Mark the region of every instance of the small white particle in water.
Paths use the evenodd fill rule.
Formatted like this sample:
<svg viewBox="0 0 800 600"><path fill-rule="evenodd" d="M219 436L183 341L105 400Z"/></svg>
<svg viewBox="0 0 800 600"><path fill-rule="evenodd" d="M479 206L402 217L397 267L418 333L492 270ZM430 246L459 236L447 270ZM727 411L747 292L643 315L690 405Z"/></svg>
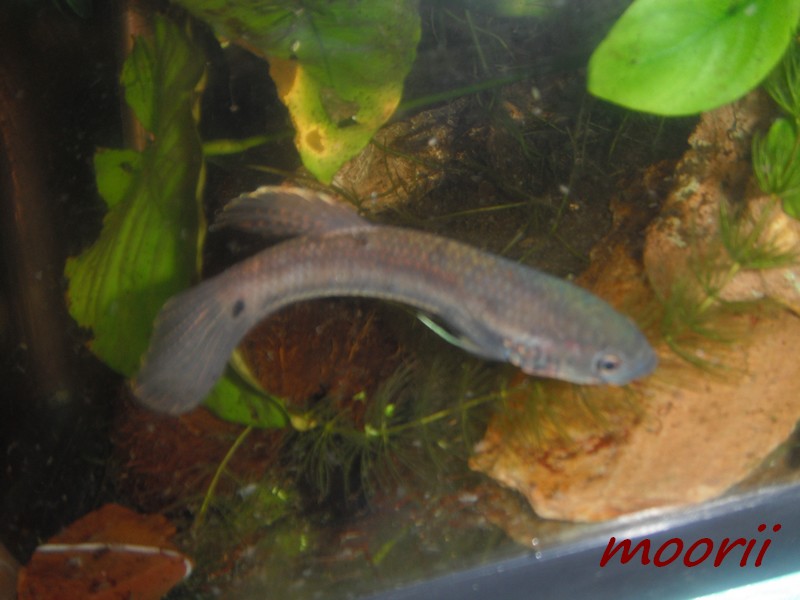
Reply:
<svg viewBox="0 0 800 600"><path fill-rule="evenodd" d="M539 545L540 541L538 537L534 537L531 539L531 543L532 547L536 547Z"/></svg>
<svg viewBox="0 0 800 600"><path fill-rule="evenodd" d="M745 8L744 13L745 15L749 17L754 15L757 11L757 5L756 3L752 3Z"/></svg>
<svg viewBox="0 0 800 600"><path fill-rule="evenodd" d="M542 96L541 92L538 87L534 86L531 89L531 95L533 99L537 102L541 100Z"/></svg>
<svg viewBox="0 0 800 600"><path fill-rule="evenodd" d="M300 41L298 40L294 40L296 41L293 41L290 48L293 53L296 53L299 49L301 45Z"/></svg>
<svg viewBox="0 0 800 600"><path fill-rule="evenodd" d="M566 196L570 193L570 190L568 186L564 184L560 184L558 187L560 193L561 193Z"/></svg>
<svg viewBox="0 0 800 600"><path fill-rule="evenodd" d="M427 145L430 147L434 147L438 146L439 142L438 138L436 136L432 136L432 137L428 139Z"/></svg>
<svg viewBox="0 0 800 600"><path fill-rule="evenodd" d="M239 489L237 493L242 499L246 499L254 493L255 493L257 489L257 485L255 483L251 483Z"/></svg>

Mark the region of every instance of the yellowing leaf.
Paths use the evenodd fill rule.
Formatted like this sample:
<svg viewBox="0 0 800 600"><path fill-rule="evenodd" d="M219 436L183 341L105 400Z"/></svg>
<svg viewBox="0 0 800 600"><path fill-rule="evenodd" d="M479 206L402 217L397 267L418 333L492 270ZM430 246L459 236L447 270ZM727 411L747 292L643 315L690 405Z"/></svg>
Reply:
<svg viewBox="0 0 800 600"><path fill-rule="evenodd" d="M386 122L399 103L403 81L413 62L420 33L417 0L288 0L268 3L258 0L180 0L187 8L208 21L221 33L260 53L269 60L271 74L296 128L296 145L307 168L321 181L329 182L342 164L361 150L378 128Z"/></svg>
<svg viewBox="0 0 800 600"><path fill-rule="evenodd" d="M386 122L396 109L402 93L402 82L397 82L378 89L352 89L347 99L340 98L335 90L320 88L319 83L307 69L295 61L272 58L270 62L270 73L277 86L280 98L289 110L296 131L295 144L302 157L304 165L320 180L329 182L343 162L356 154L367 144L378 128Z"/></svg>

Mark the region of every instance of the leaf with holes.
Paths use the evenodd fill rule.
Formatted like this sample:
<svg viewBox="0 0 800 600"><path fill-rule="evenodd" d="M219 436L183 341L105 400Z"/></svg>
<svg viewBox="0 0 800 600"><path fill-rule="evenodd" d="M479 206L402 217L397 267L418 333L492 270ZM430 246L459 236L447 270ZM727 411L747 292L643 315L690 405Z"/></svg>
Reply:
<svg viewBox="0 0 800 600"><path fill-rule="evenodd" d="M271 73L281 99L288 108L296 131L295 143L307 168L321 181L329 182L342 164L360 151L394 112L401 97L404 79L414 59L420 31L416 0L286 0L270 3L258 0L179 0L188 9L209 22L219 33L240 42L268 59Z"/></svg>

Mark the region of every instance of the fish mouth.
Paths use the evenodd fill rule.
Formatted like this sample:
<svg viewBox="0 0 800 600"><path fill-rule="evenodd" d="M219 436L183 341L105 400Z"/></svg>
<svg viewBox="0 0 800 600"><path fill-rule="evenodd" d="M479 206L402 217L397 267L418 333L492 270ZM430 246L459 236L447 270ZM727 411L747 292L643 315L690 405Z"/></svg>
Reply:
<svg viewBox="0 0 800 600"><path fill-rule="evenodd" d="M594 383L607 384L615 386L623 386L642 378L652 373L656 368L658 364L658 357L654 350L648 345L635 355L626 360L624 365L619 371L595 378Z"/></svg>
<svg viewBox="0 0 800 600"><path fill-rule="evenodd" d="M648 345L645 351L641 352L633 363L635 365L627 375L627 380L625 383L644 377L652 373L657 368L659 360L656 352Z"/></svg>

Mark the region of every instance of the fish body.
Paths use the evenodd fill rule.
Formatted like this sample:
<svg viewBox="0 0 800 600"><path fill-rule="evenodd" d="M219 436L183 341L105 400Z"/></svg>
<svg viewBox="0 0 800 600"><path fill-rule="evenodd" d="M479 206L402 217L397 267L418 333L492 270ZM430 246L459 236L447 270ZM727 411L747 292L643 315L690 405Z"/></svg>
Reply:
<svg viewBox="0 0 800 600"><path fill-rule="evenodd" d="M265 317L293 303L314 298L352 296L377 298L405 303L436 317L457 333L465 348L484 359L510 362L527 373L585 384L625 384L652 371L656 364L655 352L633 322L597 297L571 283L445 237L404 228L372 225L348 208L325 202L318 194L281 188L264 188L233 201L218 220L218 226L235 226L270 234L297 234L302 228L291 227L293 211L304 219L311 234L293 238L256 254L169 300L157 318L151 344L132 389L145 406L178 415L200 404L224 370L229 357L246 333ZM308 214L316 209L319 220ZM294 194L296 202L286 202Z"/></svg>

